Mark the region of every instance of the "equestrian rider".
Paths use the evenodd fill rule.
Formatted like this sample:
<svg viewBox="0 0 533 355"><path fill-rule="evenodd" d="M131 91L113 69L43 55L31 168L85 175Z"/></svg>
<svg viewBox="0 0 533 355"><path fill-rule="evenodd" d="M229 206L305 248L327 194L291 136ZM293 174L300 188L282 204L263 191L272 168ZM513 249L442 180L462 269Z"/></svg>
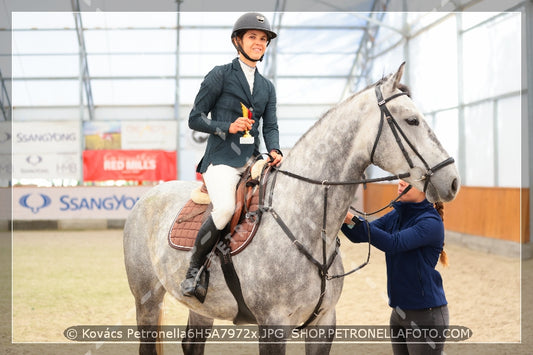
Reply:
<svg viewBox="0 0 533 355"><path fill-rule="evenodd" d="M276 111L276 93L273 84L259 73L256 67L257 62L262 60L267 47L277 34L271 30L270 22L261 13L245 13L234 24L231 39L238 53L238 57L228 64L214 67L204 78L189 117L189 127L194 130L210 134L204 155L198 166L197 171L202 173L213 207L211 214L202 225L197 235L190 262L185 279L181 284L181 290L184 296L194 296L196 274L205 261L208 253L212 250L222 231L230 221L235 209L235 196L236 186L249 160L259 155L259 120L263 123L262 132L265 145L272 159L270 165L279 165L282 159L279 143L279 135ZM244 106L251 114L244 118ZM241 139L245 133L252 136L245 140ZM206 117L210 112L211 118Z"/></svg>

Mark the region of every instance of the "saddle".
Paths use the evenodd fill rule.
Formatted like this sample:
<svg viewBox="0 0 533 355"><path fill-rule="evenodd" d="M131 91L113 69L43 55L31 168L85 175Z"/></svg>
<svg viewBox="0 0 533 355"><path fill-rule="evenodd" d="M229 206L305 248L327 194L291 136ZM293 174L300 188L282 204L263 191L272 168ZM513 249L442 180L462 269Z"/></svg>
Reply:
<svg viewBox="0 0 533 355"><path fill-rule="evenodd" d="M236 190L236 208L232 218L221 237L223 244L219 241L213 251L218 254L220 258L222 271L227 285L237 302L238 311L233 324L256 324L257 321L245 302L237 273L232 263L231 256L239 253L251 242L259 226L262 211L260 207L264 199L266 180L271 167L266 164L266 160L259 160L252 166L248 166L241 177ZM198 232L203 222L211 211L212 205L209 200L205 184L191 193L191 198L177 214L168 236L169 245L175 249L187 251L192 249ZM205 300L209 282L209 265L211 257L210 255L196 277L195 296L202 304Z"/></svg>
<svg viewBox="0 0 533 355"><path fill-rule="evenodd" d="M265 160L259 160L254 165L247 167L238 184L236 191L236 208L233 216L226 229L227 233L223 233L224 242L230 249L230 255L235 255L242 251L252 240L260 223L261 213L259 207L264 195L264 189L261 184L266 178L270 169ZM212 209L206 186L203 185L191 193L191 197L177 215L169 232L168 241L171 247L179 250L188 251L193 248L198 231Z"/></svg>

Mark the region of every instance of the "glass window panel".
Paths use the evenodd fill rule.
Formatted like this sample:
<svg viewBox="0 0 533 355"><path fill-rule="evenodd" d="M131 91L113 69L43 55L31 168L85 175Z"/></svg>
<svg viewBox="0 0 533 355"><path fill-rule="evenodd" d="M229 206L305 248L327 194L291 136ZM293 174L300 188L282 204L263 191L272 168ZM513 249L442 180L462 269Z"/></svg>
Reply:
<svg viewBox="0 0 533 355"><path fill-rule="evenodd" d="M231 42L231 30L226 31L219 29L185 29L180 32L180 52L185 53L201 53L205 52L212 53L222 52L223 53L228 52L237 53Z"/></svg>
<svg viewBox="0 0 533 355"><path fill-rule="evenodd" d="M467 30L472 27L495 16L498 13L492 12L469 12L467 13L463 13L461 14L462 18L462 28L463 30Z"/></svg>
<svg viewBox="0 0 533 355"><path fill-rule="evenodd" d="M94 105L126 105L173 104L175 93L175 80L170 80L133 79L135 80L92 80L92 86Z"/></svg>
<svg viewBox="0 0 533 355"><path fill-rule="evenodd" d="M470 102L498 95L504 93L520 90L521 80L521 37L517 34L521 33L520 14L511 13L500 17L482 26L469 31L464 34L463 50L464 80L464 94L465 102ZM497 75L504 70L506 75Z"/></svg>
<svg viewBox="0 0 533 355"><path fill-rule="evenodd" d="M373 54L376 55L382 51L389 48L393 45L397 44L403 37L401 33L402 29L407 18L407 14L400 12L390 12L386 13L382 20L383 25L379 27L375 40L373 43L375 47ZM379 15L374 17L379 21Z"/></svg>
<svg viewBox="0 0 533 355"><path fill-rule="evenodd" d="M279 130L281 135L294 136L301 136L313 126L317 120L318 116L315 118L306 120L302 119L294 120L283 118L284 119L279 118Z"/></svg>
<svg viewBox="0 0 533 355"><path fill-rule="evenodd" d="M351 51L355 52L354 44L359 43L363 31L355 30L348 30L342 29L334 30L324 29L313 31L306 29L302 29L286 28L279 37L278 42L278 47L282 53L330 53Z"/></svg>
<svg viewBox="0 0 533 355"><path fill-rule="evenodd" d="M475 186L494 186L494 160L493 113L493 107L492 103L485 103L465 108L465 159L466 173L464 184Z"/></svg>
<svg viewBox="0 0 533 355"><path fill-rule="evenodd" d="M175 55L164 55L142 54L136 55L88 55L89 70L90 76L159 76L171 76L175 75Z"/></svg>
<svg viewBox="0 0 533 355"><path fill-rule="evenodd" d="M84 34L86 42L86 49L88 54L99 53L135 53L158 52L175 52L176 46L176 30L162 30L86 30Z"/></svg>
<svg viewBox="0 0 533 355"><path fill-rule="evenodd" d="M75 105L79 104L79 82L76 80L52 80L54 81L41 80L33 81L29 80L13 81L12 102L13 106L36 106Z"/></svg>
<svg viewBox="0 0 533 355"><path fill-rule="evenodd" d="M12 29L50 29L75 28L75 23L73 14L70 12L12 12Z"/></svg>
<svg viewBox="0 0 533 355"><path fill-rule="evenodd" d="M296 105L288 104L278 105L277 110L277 114L279 119L285 120L287 119L295 121L307 120L311 120L315 121L331 108L331 104L318 104Z"/></svg>
<svg viewBox="0 0 533 355"><path fill-rule="evenodd" d="M282 25L287 26L330 26L334 27L353 26L364 26L365 21L364 18L365 16L358 13L336 12L287 12L282 15Z"/></svg>
<svg viewBox="0 0 533 355"><path fill-rule="evenodd" d="M309 104L326 103L332 105L340 101L340 99L345 82L345 80L339 79L278 79L276 83L277 96L278 104L286 103Z"/></svg>
<svg viewBox="0 0 533 355"><path fill-rule="evenodd" d="M202 80L200 79L181 79L180 82L180 104L187 104L192 105L197 94L200 88ZM188 112L187 115L188 118Z"/></svg>
<svg viewBox="0 0 533 355"><path fill-rule="evenodd" d="M176 13L170 12L82 12L82 20L84 28L110 28L143 27L148 28L153 27L157 28L162 27L176 27L177 19Z"/></svg>
<svg viewBox="0 0 533 355"><path fill-rule="evenodd" d="M442 12L438 11L436 12L423 13L419 12L411 12L407 13L407 20L409 24L411 33L413 33L417 31L438 21L442 18L450 14L447 12ZM401 22L397 25L401 28ZM386 14L389 15L390 13Z"/></svg>
<svg viewBox="0 0 533 355"><path fill-rule="evenodd" d="M230 53L218 55L214 54L206 55L184 54L180 54L179 60L180 70L180 75L189 76L194 75L203 77L211 70L216 66L224 64L229 63L237 56L233 53L229 54ZM263 73L261 63L258 66L260 73Z"/></svg>
<svg viewBox="0 0 533 355"><path fill-rule="evenodd" d="M355 54L338 54L332 53L327 55L307 54L300 55L296 54L278 54L277 59L277 74L281 76L284 75L318 75L322 76L327 75L340 75L349 76L351 67L355 57ZM304 63L312 63L312 66L308 65Z"/></svg>
<svg viewBox="0 0 533 355"><path fill-rule="evenodd" d="M364 88L368 85L374 83L383 77L396 72L400 66L405 60L405 57L402 46L399 46L381 55L375 59L372 65L372 69L371 73L368 78L362 80L360 86L355 90L360 90ZM406 70L402 79L402 83L407 83L410 81L407 78L409 74ZM411 87L412 92L416 95L413 87Z"/></svg>
<svg viewBox="0 0 533 355"><path fill-rule="evenodd" d="M185 26L229 26L228 31L231 32L231 28L236 20L244 13L238 12L182 12L180 19L180 25ZM272 24L273 18L272 13L262 12L269 20Z"/></svg>
<svg viewBox="0 0 533 355"><path fill-rule="evenodd" d="M457 105L457 35L455 17L451 17L434 27L430 31L422 33L411 40L409 46L409 59L407 76L409 77L404 79L411 87L414 99L424 113Z"/></svg>
<svg viewBox="0 0 533 355"><path fill-rule="evenodd" d="M497 123L498 127L497 132L498 138L497 142L498 156L498 172L499 186L514 187L521 187L521 101L519 96L498 100L497 115Z"/></svg>
<svg viewBox="0 0 533 355"><path fill-rule="evenodd" d="M56 31L52 30L50 31L13 31L12 34L13 54L54 54L77 53L79 46L75 30L68 30Z"/></svg>
<svg viewBox="0 0 533 355"><path fill-rule="evenodd" d="M12 62L13 66L13 77L19 78L30 77L75 77L79 76L79 56L75 54L70 55L61 55L39 56L13 56Z"/></svg>
<svg viewBox="0 0 533 355"><path fill-rule="evenodd" d="M459 158L458 151L459 153L459 135L458 112L455 108L451 110L443 111L435 114L434 121L434 126L432 127L436 135L443 147L457 162Z"/></svg>
<svg viewBox="0 0 533 355"><path fill-rule="evenodd" d="M377 40L372 43L368 41L366 44L369 49L373 44L374 48L371 51L373 56L379 56L386 51L391 50L396 46L404 40L401 34L394 30L389 28L384 27L379 29L379 33L377 37ZM398 46L401 48L403 46Z"/></svg>

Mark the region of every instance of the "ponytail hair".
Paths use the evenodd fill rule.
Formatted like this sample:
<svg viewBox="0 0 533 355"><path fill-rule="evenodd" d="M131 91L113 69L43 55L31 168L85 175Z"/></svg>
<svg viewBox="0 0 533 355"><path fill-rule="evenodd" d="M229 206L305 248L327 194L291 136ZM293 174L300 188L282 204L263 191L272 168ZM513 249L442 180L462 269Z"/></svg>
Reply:
<svg viewBox="0 0 533 355"><path fill-rule="evenodd" d="M441 252L439 260L444 267L448 266L448 259L446 251L444 249L444 244L446 243L443 243L443 248ZM443 221L444 221L444 206L442 202L436 202L434 205L435 208Z"/></svg>

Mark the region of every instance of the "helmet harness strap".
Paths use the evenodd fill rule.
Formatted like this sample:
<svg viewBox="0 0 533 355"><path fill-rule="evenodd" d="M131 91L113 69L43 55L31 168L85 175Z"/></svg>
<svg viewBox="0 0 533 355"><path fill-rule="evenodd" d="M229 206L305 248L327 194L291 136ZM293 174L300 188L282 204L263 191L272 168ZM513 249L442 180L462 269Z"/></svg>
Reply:
<svg viewBox="0 0 533 355"><path fill-rule="evenodd" d="M232 37L232 42L234 46L237 50L240 53L247 59L253 62L262 61L264 57L264 53L259 59L252 59L242 48L239 42L238 41L239 38L235 33ZM267 47L269 45L270 41L270 39L267 43Z"/></svg>

